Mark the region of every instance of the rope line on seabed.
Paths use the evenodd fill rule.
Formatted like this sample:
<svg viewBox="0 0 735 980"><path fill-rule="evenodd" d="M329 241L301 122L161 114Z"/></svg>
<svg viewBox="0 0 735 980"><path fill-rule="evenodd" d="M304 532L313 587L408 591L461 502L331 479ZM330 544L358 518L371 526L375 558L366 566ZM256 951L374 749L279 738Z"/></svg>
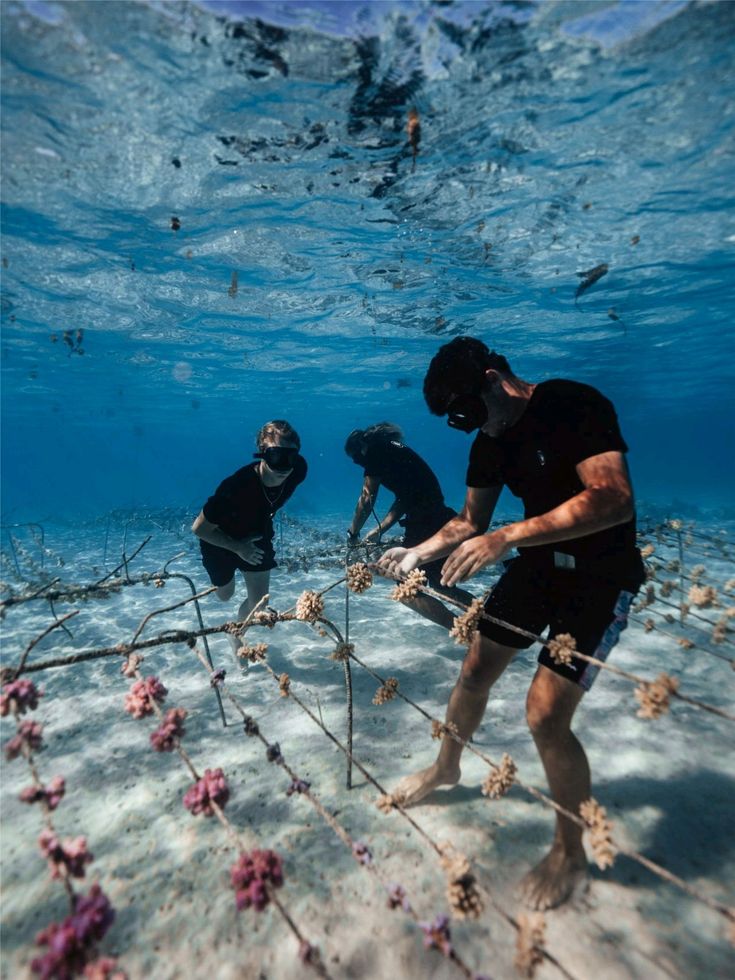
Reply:
<svg viewBox="0 0 735 980"><path fill-rule="evenodd" d="M68 658L59 658L54 661L48 661L38 664L23 667L22 672L45 669L51 666L59 666L101 656L126 655L136 650L173 642L183 642L201 636L205 637L218 632L236 632L250 625L260 625L246 621L242 623L229 623L216 627L195 631L178 631L157 637L149 641L143 641L126 644L118 644L116 647L93 651L86 651ZM622 853L638 861L651 870L682 888L689 894L708 905L712 909L723 914L732 921L734 915L733 910L713 901L671 874L664 869L660 869L652 862L635 852L629 852L618 849ZM528 787L519 782L522 787L544 802L582 827L587 826L580 817L561 807L552 800L532 787ZM598 665L637 683L649 683L634 675L580 653L573 651L573 655L587 661ZM734 718L719 709L671 691L670 693L684 701L732 720ZM515 631L538 642L545 642L542 638L514 626L482 612L483 617ZM447 730L445 725L445 736L448 735L468 748L495 769L499 767L468 743L455 734ZM468 609L465 605L433 590L424 587L419 590L435 596L443 601L448 601L463 609ZM140 634L143 625L157 612L162 612L172 608L177 608L187 602L197 600L201 595L195 595L182 602L178 602L171 606L148 615L137 632L136 637ZM25 652L21 661L21 667L33 646L53 629L60 625L62 620L53 624L31 643ZM347 655L370 673L383 684L385 683L379 675L375 674L360 660L350 651ZM344 581L344 576L320 591L317 595L323 595ZM289 609L287 613L279 614L273 611L276 621L295 618ZM400 692L395 692L429 719L430 716L406 697ZM21 671L17 667L12 676L19 676ZM349 758L353 758L350 751L343 749L347 753ZM322 723L316 722L326 731ZM341 744L335 739L335 744Z"/></svg>

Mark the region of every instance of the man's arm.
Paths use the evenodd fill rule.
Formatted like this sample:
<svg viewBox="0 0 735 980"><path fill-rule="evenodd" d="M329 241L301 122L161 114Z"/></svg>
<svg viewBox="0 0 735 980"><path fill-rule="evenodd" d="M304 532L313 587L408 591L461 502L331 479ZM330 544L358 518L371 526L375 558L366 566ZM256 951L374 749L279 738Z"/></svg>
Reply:
<svg viewBox="0 0 735 980"><path fill-rule="evenodd" d="M259 564L263 557L263 550L254 543L263 536L256 533L239 540L228 535L217 525L212 523L205 517L204 512L200 511L192 526L191 530L196 536L212 545L228 550L240 556L244 561L255 565Z"/></svg>
<svg viewBox="0 0 735 980"><path fill-rule="evenodd" d="M362 489L359 497L351 524L348 530L348 536L356 539L358 535L374 506L380 486L380 482L378 478L373 476L365 475Z"/></svg>
<svg viewBox="0 0 735 980"><path fill-rule="evenodd" d="M462 511L448 522L433 536L411 549L399 548L389 549L381 558L378 565L390 574L404 574L418 566L450 554L460 544L487 530L503 486L499 485L491 488L476 488L468 487Z"/></svg>
<svg viewBox="0 0 735 980"><path fill-rule="evenodd" d="M529 547L576 539L629 521L634 515L633 495L626 462L622 452L612 451L590 457L577 465L576 471L585 489L546 514L510 524L494 532L475 539L458 547L443 566L442 584L450 586L465 580L487 565L501 560L515 546Z"/></svg>

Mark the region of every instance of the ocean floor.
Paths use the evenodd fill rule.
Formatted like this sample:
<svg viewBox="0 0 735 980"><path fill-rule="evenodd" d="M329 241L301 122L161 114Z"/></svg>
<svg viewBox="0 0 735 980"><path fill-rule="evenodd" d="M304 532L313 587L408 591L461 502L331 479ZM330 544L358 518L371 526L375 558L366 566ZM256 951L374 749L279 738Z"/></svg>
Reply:
<svg viewBox="0 0 735 980"><path fill-rule="evenodd" d="M433 844L449 842L468 858L486 902L480 919L451 922L451 944L470 972L498 979L516 977L517 881L549 848L554 814L517 784L499 801L481 795L487 765L465 752L461 784L408 811L418 829L395 810L385 815L374 805L380 791L355 767L347 790L345 754L259 664L240 669L224 634L208 639L214 666L226 668L225 693L233 696L350 839L368 845L373 864L364 866L305 796L286 793L292 779L280 765L268 762L263 742L244 733L241 715L225 696L225 727L206 671L185 642L145 649L142 674L157 676L169 691L163 708L186 708L184 747L197 771L222 768L231 792L225 812L246 848L273 848L283 859L284 883L276 895L302 936L317 947L332 978L444 978L464 975L459 965L423 943L423 931L403 909L389 909L385 882L401 884L421 923L448 913L445 874ZM154 716L136 720L123 709L130 685L116 656L27 674L45 693L31 717L44 725L45 749L34 757L41 779L64 776L67 794L51 817L60 838L85 836L94 858L80 889L97 880L116 908L116 918L99 947L133 978L286 979L310 974L298 957L299 943L276 908L237 911L229 871L237 856L233 841L216 818L190 815L181 800L194 781L177 754L152 751L148 736L160 724ZM679 700L658 720L639 719L631 681L603 670L578 711L576 730L590 757L595 798L606 808L619 846L640 852L716 902L732 905L735 876L733 721ZM724 917L626 856L604 872L590 864L590 886L565 907L546 913L545 958L535 975L601 979L731 977L735 956ZM719 608L697 607L679 624L679 575L664 568L679 556L676 532L643 535L655 549L647 560L658 567L655 603L637 612L609 663L651 680L664 670L679 679L682 694L733 713L735 619L721 644L711 642L712 629L734 599L723 588L734 576L731 546L733 528L701 522L684 539L685 592L695 583L716 586ZM46 527L42 546L38 530L20 527L3 535L4 596L23 593L46 576L77 584L96 582L151 533L151 539L129 566L130 576L159 571L170 557L183 552L169 570L186 574L203 590L207 585L194 539L174 520L140 520L127 526L119 519L82 527ZM379 579L367 593L349 596L349 638L358 657L382 678L397 677L399 691L441 720L464 653L447 634L388 598L392 585ZM70 911L63 885L49 876L36 841L45 821L40 807L20 803L18 793L31 782L26 761L2 763L2 977L29 977L36 933ZM438 749L428 718L399 698L373 705L379 681L353 662L354 756L387 792L399 777L430 764ZM152 583L126 586L108 598L54 604L56 616L80 612L33 647L28 664L130 640L147 614L191 595L187 582L173 578L159 589ZM249 631L248 643L265 642L272 671L289 674L291 690L344 746L347 714L343 665L329 658L336 645L303 622ZM522 781L546 792L544 775L524 719L524 699L535 669L537 647L520 653L493 690L475 746L495 761L510 754ZM272 574L271 606L283 612L307 589L323 589L341 577L339 537L323 525L289 522L282 529L283 566ZM9 606L2 624L2 665L16 664L27 645L54 621L48 601ZM198 628L194 606L189 604L149 620L141 636ZM325 614L344 634L347 595L342 584L325 594ZM206 626L236 617L237 601L224 605L210 595L200 602ZM2 719L3 744L14 734L14 720ZM661 583L674 578L677 590L661 598ZM480 595L493 576L472 585Z"/></svg>

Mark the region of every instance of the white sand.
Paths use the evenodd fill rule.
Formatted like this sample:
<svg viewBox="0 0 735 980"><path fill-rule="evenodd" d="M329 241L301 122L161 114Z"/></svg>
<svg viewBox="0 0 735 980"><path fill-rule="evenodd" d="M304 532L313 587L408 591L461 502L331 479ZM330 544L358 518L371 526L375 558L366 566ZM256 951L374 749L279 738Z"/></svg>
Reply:
<svg viewBox="0 0 735 980"><path fill-rule="evenodd" d="M133 720L122 708L128 686L115 657L31 675L47 692L33 716L44 724L47 749L37 757L43 779L64 775L68 793L52 817L62 838L84 834L95 857L87 879L99 881L118 913L101 947L134 978L290 978L304 975L295 940L275 910L237 912L228 876L235 853L217 820L191 816L180 801L192 780L176 755L153 753L148 743L155 719ZM224 729L206 675L186 645L149 650L142 673L158 675L170 690L165 707L184 706L189 712L184 743L197 769L223 767L232 793L226 812L249 846L270 847L283 854L286 880L278 895L307 938L318 946L331 976L349 978L442 978L462 975L436 951L422 949L422 933L404 913L387 909L385 893L302 796L285 796L290 777L266 760L262 743L246 737L232 707ZM735 784L731 723L677 701L672 712L654 723L637 719L632 684L604 671L579 710L576 729L590 757L595 795L609 811L618 841L647 855L715 899L733 902L732 810ZM734 958L722 917L623 857L604 874L592 867L590 892L547 916L547 948L571 976L583 978L731 977ZM386 879L402 883L422 921L447 911L442 870L435 855L399 814L382 815L373 804L378 792L356 771L352 791L345 790L345 758L259 666L243 675L235 668L225 636L210 641L215 663L228 668L228 688L354 839L366 841ZM546 852L554 825L551 813L517 786L501 801L488 801L479 791L487 766L465 753L461 786L436 795L410 813L434 840L449 841L469 857L481 884L511 916L522 911L513 890L520 876ZM401 691L441 719L463 652L440 630L387 599L388 586L382 582L363 596L351 596L351 637L358 655L383 676L397 676ZM35 841L42 826L41 809L20 804L16 794L30 782L23 759L3 766L2 811L3 938L2 977L28 976L35 932L69 911L62 886L49 879ZM383 786L432 761L437 749L428 722L400 699L376 708L371 702L377 683L354 665L355 754ZM342 667L327 658L333 646L300 622L250 634L268 643L272 669L289 673L293 689L340 739L344 739L345 703ZM732 669L727 663L632 624L611 658L613 664L651 678L662 670L679 675L683 693L732 710ZM171 582L162 590L136 585L105 601L56 606L59 615L78 607L81 613L69 623L74 640L57 630L33 651L33 661L130 638L146 612L189 594L183 582ZM520 655L494 689L476 743L496 761L507 751L518 765L521 779L546 791L543 773L524 721L524 700L537 657L534 648ZM471 969L496 978L514 977L515 933L489 904L480 921L452 923L454 947ZM66 556L65 580L91 581L93 564L101 565L102 531L49 533L50 550ZM50 620L47 606L10 608L3 626L3 664L15 662L23 648ZM160 531L132 568L151 571L184 546L189 552L175 567L207 585L191 542ZM322 588L339 576L336 570L274 573L272 604L285 610L305 587ZM146 636L174 626L196 628L192 605L151 622ZM327 595L327 615L344 628L345 593L342 586ZM224 607L211 596L202 605L209 625L235 614L236 602ZM733 568L713 561L706 582L725 582ZM536 975L550 978L560 971L546 962ZM2 720L3 742L14 732L12 720ZM711 648L732 656L732 645Z"/></svg>

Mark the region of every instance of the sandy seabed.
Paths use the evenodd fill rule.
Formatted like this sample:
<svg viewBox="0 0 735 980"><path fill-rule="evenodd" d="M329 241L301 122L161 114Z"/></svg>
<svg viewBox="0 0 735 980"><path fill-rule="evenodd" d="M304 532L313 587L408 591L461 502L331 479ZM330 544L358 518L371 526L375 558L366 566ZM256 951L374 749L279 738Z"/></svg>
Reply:
<svg viewBox="0 0 735 980"><path fill-rule="evenodd" d="M67 794L52 817L59 837L85 836L95 859L82 886L98 881L116 909L116 919L100 946L133 978L287 979L310 974L298 957L298 943L275 909L237 911L228 874L236 851L217 820L189 814L181 800L193 780L176 754L153 752L148 739L157 719L134 720L122 707L129 686L116 656L29 675L46 693L31 717L44 725L45 748L36 759L42 779L63 775ZM283 857L285 881L278 896L333 978L438 978L463 976L457 966L423 944L423 933L404 912L388 908L386 892L302 795L285 795L291 777L267 760L262 743L245 735L240 717L228 702L224 728L207 674L190 649L182 643L146 650L142 673L157 675L169 690L165 706L187 709L185 747L198 771L222 767L232 793L225 811L248 847L272 848ZM733 905L735 766L731 722L679 701L656 722L639 719L632 683L604 671L578 711L575 729L591 760L594 795L607 809L619 845L641 852L715 900ZM590 866L590 886L565 907L546 914L546 948L563 969L546 960L535 975L601 980L732 977L735 961L724 918L626 857L604 872ZM383 879L401 884L422 922L448 912L445 874L431 845L396 811L385 816L374 804L379 791L356 769L348 792L345 756L261 667L237 668L225 635L209 640L214 664L227 670L226 687L351 837L367 844ZM515 932L498 909L517 919L523 911L516 893L517 880L546 853L553 829L553 813L516 785L502 800L488 800L479 789L488 771L482 760L465 752L461 785L435 794L409 813L433 841L448 842L468 857L482 890L491 897L478 921L452 921L452 944L471 971L498 979L515 977ZM380 581L363 596L350 595L350 639L357 655L381 676L398 678L400 691L441 720L464 653L444 632L388 599L390 584ZM36 932L69 913L62 884L49 878L36 840L44 822L41 809L19 803L18 792L31 782L26 764L22 758L2 766L2 977L29 977ZM679 678L682 693L732 712L733 667L723 658L733 657L733 633L716 647L704 622L688 618L685 634L698 640L694 650L677 645L680 628L655 619L674 636L643 629L644 609L623 635L609 662L651 680L663 670ZM372 701L379 683L354 664L354 756L389 790L398 777L430 764L437 751L428 720L399 698L377 707ZM269 664L338 738L345 741L346 707L343 667L328 657L335 645L301 622L249 633L250 642L267 642ZM55 606L58 616L78 608L68 636L58 628L33 650L31 662L131 639L145 614L190 595L186 583L170 580L163 589L138 584L103 600ZM494 688L475 745L494 760L509 752L523 781L546 791L544 776L523 716L525 695L535 668L536 648L521 653ZM103 566L99 529L58 530L46 536L47 561L64 555L63 581L91 582L115 566L114 543ZM130 570L155 572L171 554L187 551L174 567L207 586L193 542L172 532L158 530ZM10 607L3 623L3 665L11 664L52 619L47 603ZM292 605L304 588L322 589L339 577L338 567L275 571L270 602L280 611ZM732 561L706 552L703 537L687 552L687 565L707 564L702 582L720 585L733 576ZM195 609L188 605L150 621L144 637L172 628L196 629ZM236 607L209 596L201 604L207 626L234 617ZM341 586L326 594L326 616L345 629L345 589ZM674 549L651 538L662 562L674 557ZM3 743L15 732L12 718L2 720ZM699 613L715 623L721 610L704 608Z"/></svg>

